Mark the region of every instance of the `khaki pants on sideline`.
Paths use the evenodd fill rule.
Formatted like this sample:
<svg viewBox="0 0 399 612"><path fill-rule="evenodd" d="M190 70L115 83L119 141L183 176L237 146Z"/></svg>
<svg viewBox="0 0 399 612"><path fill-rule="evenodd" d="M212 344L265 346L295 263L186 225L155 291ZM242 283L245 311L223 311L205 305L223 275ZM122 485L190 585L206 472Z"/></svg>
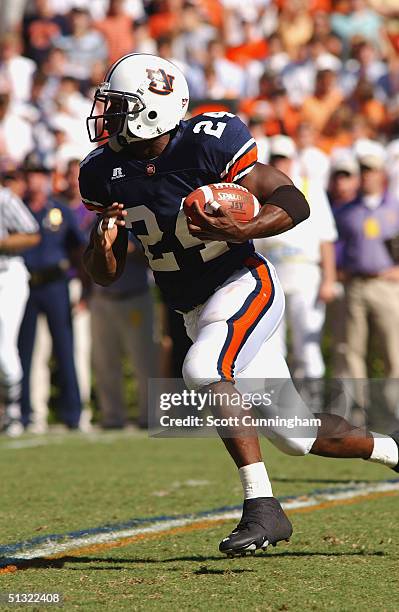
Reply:
<svg viewBox="0 0 399 612"><path fill-rule="evenodd" d="M108 298L100 292L94 291L90 304L92 333L93 363L96 382L95 388L100 410L102 425L106 427L122 427L126 424L127 416L123 382L123 357L127 356L133 365L138 387L138 424L144 428L148 421L148 379L159 377L158 360L158 348L154 341L154 309L153 298L150 292L120 300Z"/></svg>
<svg viewBox="0 0 399 612"><path fill-rule="evenodd" d="M386 379L398 379L390 384L384 384L384 394L387 406L392 413L397 413L399 398L398 394L399 364L399 283L378 278L365 279L361 278L354 278L346 283L345 292L346 337L347 347L347 362L349 375L355 379L360 379L355 394L356 401L361 405L368 400L368 393L365 389L368 376L367 367L367 357L368 341L371 334L375 334L382 351Z"/></svg>

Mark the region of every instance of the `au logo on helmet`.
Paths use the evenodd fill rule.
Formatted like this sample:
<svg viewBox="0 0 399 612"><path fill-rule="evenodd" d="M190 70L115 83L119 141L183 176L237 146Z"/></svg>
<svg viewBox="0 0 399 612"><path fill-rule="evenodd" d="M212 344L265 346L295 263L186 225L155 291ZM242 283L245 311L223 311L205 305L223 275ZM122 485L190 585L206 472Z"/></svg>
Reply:
<svg viewBox="0 0 399 612"><path fill-rule="evenodd" d="M162 95L167 95L173 92L173 82L175 78L174 76L166 73L165 70L161 69L156 70L147 68L147 76L151 81L149 86L149 90L154 93Z"/></svg>

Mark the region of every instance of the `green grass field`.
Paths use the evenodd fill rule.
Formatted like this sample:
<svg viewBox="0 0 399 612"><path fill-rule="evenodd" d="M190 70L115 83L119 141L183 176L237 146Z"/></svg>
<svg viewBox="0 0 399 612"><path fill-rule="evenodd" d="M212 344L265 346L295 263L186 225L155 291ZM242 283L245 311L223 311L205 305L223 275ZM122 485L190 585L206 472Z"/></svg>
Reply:
<svg viewBox="0 0 399 612"><path fill-rule="evenodd" d="M61 592L66 610L273 610L357 610L366 606L370 610L399 610L399 495L395 494L291 514L295 532L289 544L283 544L255 557L227 559L218 553L218 542L229 532L235 521L212 525L207 528L154 535L127 544L88 548L75 554L73 550L57 557L27 562L15 571L0 574L0 592ZM92 435L72 434L41 438L24 437L16 441L0 439L1 489L0 524L1 546L49 534L66 532L126 521L133 518L198 512L241 503L241 488L235 469L219 441L211 439L149 439L141 434L105 433ZM277 496L306 494L316 489L341 486L360 480L375 481L393 478L395 474L380 466L360 461L334 461L312 457L291 459L264 443L264 453ZM0 609L13 609L17 606L4 606ZM32 442L38 446L22 447Z"/></svg>

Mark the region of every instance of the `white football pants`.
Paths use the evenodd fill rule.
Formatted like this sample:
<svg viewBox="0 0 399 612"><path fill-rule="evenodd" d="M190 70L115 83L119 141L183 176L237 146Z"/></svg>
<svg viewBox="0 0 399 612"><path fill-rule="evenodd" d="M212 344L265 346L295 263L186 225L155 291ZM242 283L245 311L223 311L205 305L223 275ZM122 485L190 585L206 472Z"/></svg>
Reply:
<svg viewBox="0 0 399 612"><path fill-rule="evenodd" d="M183 377L189 389L197 389L219 381L235 381L237 389L242 393L264 393L268 391L277 398L270 406L268 402L257 406L257 411L262 417L291 419L295 417L307 423L313 416L295 389L277 338L272 338L279 325L284 313L284 295L274 267L257 253L246 261L246 268L236 272L202 305L195 308L184 316L187 333L194 343L187 354L183 367ZM275 445L288 454L303 455L309 452L317 436L317 425L298 426L294 428L277 424L262 431Z"/></svg>

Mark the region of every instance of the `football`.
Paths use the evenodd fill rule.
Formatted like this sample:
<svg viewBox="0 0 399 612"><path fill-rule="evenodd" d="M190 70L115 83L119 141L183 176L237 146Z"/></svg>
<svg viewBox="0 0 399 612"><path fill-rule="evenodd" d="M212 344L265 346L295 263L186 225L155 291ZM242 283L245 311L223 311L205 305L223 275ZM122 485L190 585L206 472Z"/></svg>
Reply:
<svg viewBox="0 0 399 612"><path fill-rule="evenodd" d="M208 215L214 215L220 207L224 208L238 221L243 222L247 222L254 218L258 213L260 209L260 205L256 197L245 188L235 183L218 183L207 185L196 189L187 196L184 201L183 206L184 213L191 219L194 224L200 224L199 220L193 207L194 202L197 201L201 209Z"/></svg>

